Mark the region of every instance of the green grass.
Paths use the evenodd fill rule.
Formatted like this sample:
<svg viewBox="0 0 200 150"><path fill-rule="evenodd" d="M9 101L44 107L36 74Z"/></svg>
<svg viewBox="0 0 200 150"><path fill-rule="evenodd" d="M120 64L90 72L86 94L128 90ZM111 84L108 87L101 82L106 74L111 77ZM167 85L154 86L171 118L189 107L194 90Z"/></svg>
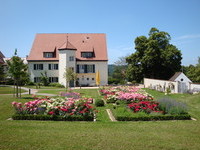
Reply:
<svg viewBox="0 0 200 150"><path fill-rule="evenodd" d="M97 108L101 111L101 121L93 122L67 122L45 121L11 121L5 120L13 114L13 109L11 106L11 101L16 101L25 102L30 100L28 99L14 99L12 96L0 95L0 108L1 112L0 117L0 149L4 149L8 150L14 149L18 150L25 149L42 149L82 149L92 150L103 149L124 149L128 150L137 149L164 149L168 150L175 149L199 149L200 145L200 95L186 95L186 98L182 98L182 95L176 95L177 100L185 101L189 105L191 114L196 116L197 121L172 121L130 122L111 122L107 117L106 121L106 114L104 110L112 105ZM80 93L88 93L88 95L92 94L97 97L99 97L95 91L96 90L85 90ZM158 95L163 96L165 95L150 90L150 94L154 93L154 98Z"/></svg>
<svg viewBox="0 0 200 150"><path fill-rule="evenodd" d="M0 87L0 94L13 94L14 90L12 87ZM26 90L21 89L21 93L26 92Z"/></svg>
<svg viewBox="0 0 200 150"><path fill-rule="evenodd" d="M61 92L67 91L66 90L62 88L58 88L56 89L38 89L38 93L45 93L52 94L59 95L60 91Z"/></svg>
<svg viewBox="0 0 200 150"><path fill-rule="evenodd" d="M53 86L40 86L40 88L36 87L35 85L31 85L32 86L28 85L28 86L23 86L29 88L35 89L38 88L40 90L40 89L58 89L58 87L53 87ZM65 88L61 88L62 89L64 90ZM60 88L59 88L60 89Z"/></svg>

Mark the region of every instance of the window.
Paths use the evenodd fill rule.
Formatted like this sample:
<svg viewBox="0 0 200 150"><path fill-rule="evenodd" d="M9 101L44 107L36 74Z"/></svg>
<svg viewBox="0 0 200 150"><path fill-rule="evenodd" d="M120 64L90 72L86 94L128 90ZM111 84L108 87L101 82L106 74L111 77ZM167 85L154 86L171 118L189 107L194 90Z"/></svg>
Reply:
<svg viewBox="0 0 200 150"><path fill-rule="evenodd" d="M52 52L44 52L44 55L42 55L46 58L53 58L54 57L54 53Z"/></svg>
<svg viewBox="0 0 200 150"><path fill-rule="evenodd" d="M95 73L95 65L94 64L90 65L82 64L81 65L77 65L77 73Z"/></svg>
<svg viewBox="0 0 200 150"><path fill-rule="evenodd" d="M43 70L43 64L34 64L34 70Z"/></svg>
<svg viewBox="0 0 200 150"><path fill-rule="evenodd" d="M49 77L49 82L51 83L58 82L58 77Z"/></svg>
<svg viewBox="0 0 200 150"><path fill-rule="evenodd" d="M94 80L94 78L91 79Z"/></svg>
<svg viewBox="0 0 200 150"><path fill-rule="evenodd" d="M34 77L34 82L37 83L41 82L41 78L39 77Z"/></svg>
<svg viewBox="0 0 200 150"><path fill-rule="evenodd" d="M94 73L95 72L94 67L93 65L87 65L87 73Z"/></svg>
<svg viewBox="0 0 200 150"><path fill-rule="evenodd" d="M74 61L74 56L70 56L69 59L69 61Z"/></svg>
<svg viewBox="0 0 200 150"><path fill-rule="evenodd" d="M49 64L48 68L50 69L48 70L58 70L58 64Z"/></svg>
<svg viewBox="0 0 200 150"><path fill-rule="evenodd" d="M81 57L86 58L90 58L94 57L94 52L81 52Z"/></svg>
<svg viewBox="0 0 200 150"><path fill-rule="evenodd" d="M89 80L89 78L86 79Z"/></svg>

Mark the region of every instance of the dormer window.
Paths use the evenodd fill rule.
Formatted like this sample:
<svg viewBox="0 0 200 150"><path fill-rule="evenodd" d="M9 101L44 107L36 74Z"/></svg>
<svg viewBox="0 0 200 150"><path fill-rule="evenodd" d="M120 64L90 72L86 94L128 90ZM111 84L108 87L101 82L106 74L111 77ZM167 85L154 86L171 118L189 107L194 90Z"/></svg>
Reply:
<svg viewBox="0 0 200 150"><path fill-rule="evenodd" d="M94 52L81 52L81 57L86 58L90 58L94 57Z"/></svg>
<svg viewBox="0 0 200 150"><path fill-rule="evenodd" d="M54 53L52 52L44 52L44 58L53 58L54 57Z"/></svg>

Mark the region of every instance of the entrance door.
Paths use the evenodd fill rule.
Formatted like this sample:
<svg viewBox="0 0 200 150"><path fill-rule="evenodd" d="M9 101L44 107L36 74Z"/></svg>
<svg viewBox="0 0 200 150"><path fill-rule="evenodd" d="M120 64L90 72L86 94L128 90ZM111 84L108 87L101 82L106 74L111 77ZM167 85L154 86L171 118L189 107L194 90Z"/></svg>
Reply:
<svg viewBox="0 0 200 150"><path fill-rule="evenodd" d="M186 93L187 91L187 87L185 82L179 82L178 87L178 93Z"/></svg>

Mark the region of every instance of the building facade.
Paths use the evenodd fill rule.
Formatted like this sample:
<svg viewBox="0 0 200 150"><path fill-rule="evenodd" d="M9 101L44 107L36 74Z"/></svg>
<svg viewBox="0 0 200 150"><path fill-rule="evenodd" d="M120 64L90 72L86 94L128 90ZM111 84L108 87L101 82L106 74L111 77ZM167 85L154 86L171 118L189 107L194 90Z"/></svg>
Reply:
<svg viewBox="0 0 200 150"><path fill-rule="evenodd" d="M28 57L27 58L30 76L30 79L34 82L40 82L41 73L46 73L50 83L58 82L63 85L66 85L66 80L64 76L66 69L72 69L77 75L77 84L81 86L95 86L96 82L96 73L99 72L100 76L100 85L106 85L108 81L108 66L107 61L108 63L107 53L106 38L105 34L37 34L34 41L32 48Z"/></svg>

